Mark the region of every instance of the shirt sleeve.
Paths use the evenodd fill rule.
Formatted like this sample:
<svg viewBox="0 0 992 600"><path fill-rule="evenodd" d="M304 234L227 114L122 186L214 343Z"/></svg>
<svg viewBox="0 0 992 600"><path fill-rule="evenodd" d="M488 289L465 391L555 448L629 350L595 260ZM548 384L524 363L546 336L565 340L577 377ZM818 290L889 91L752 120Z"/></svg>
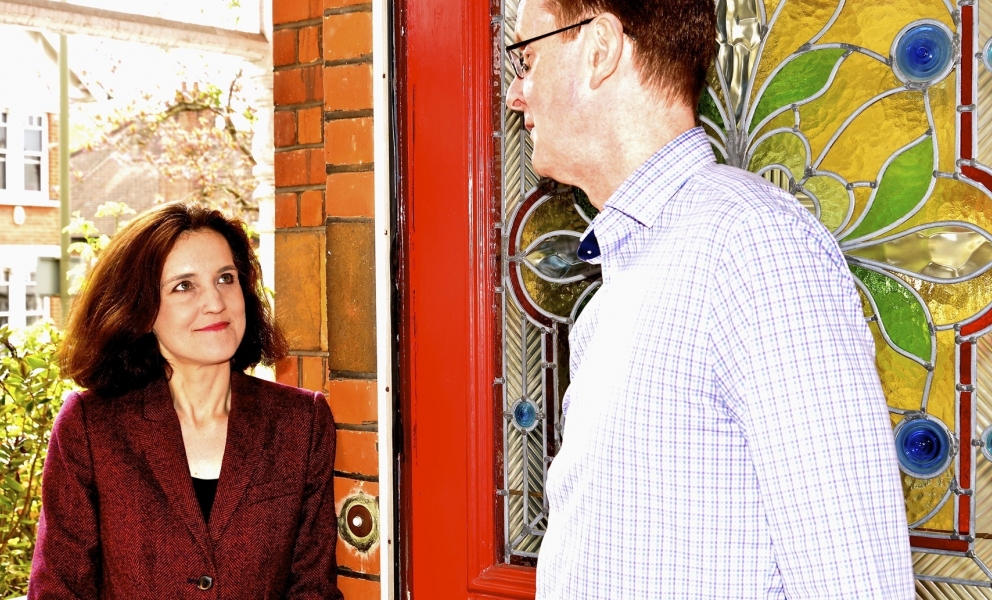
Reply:
<svg viewBox="0 0 992 600"><path fill-rule="evenodd" d="M337 586L336 546L337 542L337 521L335 510L333 483L333 468L335 456L335 427L327 402L322 394L316 393L314 397L314 413L306 478L299 530L293 553L289 588L285 596L286 600L341 600L343 597Z"/></svg>
<svg viewBox="0 0 992 600"><path fill-rule="evenodd" d="M789 599L817 598L886 599L914 598L914 586L904 502L889 415L874 363L874 346L847 263L833 239L819 224L798 214L768 212L751 214L727 241L714 285L712 341L716 379L726 398L727 408L745 434L768 517L776 559Z"/></svg>
<svg viewBox="0 0 992 600"><path fill-rule="evenodd" d="M98 504L93 469L92 456L87 434L83 408L79 393L68 397L55 421L43 470L42 491L42 506L27 598L31 600L56 599L94 600L98 598L102 571L98 521Z"/></svg>

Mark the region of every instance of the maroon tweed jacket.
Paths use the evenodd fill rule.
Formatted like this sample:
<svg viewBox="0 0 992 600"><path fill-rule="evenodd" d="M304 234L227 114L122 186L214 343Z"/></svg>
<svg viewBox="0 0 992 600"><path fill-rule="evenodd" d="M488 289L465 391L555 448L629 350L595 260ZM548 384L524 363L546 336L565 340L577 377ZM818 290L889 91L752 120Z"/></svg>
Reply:
<svg viewBox="0 0 992 600"><path fill-rule="evenodd" d="M332 477L336 429L323 395L271 383L237 373L232 375L231 408L221 474L208 525L203 518L193 490L180 427L165 380L119 397L106 399L88 391L70 396L56 420L44 469L43 506L28 593L28 599L277 599L341 599L336 583L336 523Z"/></svg>

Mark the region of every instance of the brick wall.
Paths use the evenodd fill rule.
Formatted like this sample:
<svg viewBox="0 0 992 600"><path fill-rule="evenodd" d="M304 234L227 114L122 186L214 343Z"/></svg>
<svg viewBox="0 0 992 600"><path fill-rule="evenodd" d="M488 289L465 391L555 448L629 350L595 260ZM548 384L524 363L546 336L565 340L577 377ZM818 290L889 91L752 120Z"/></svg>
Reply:
<svg viewBox="0 0 992 600"><path fill-rule="evenodd" d="M24 206L25 220L23 224L16 225L13 218L15 209L14 205L0 205L0 245L58 245L60 241L59 208Z"/></svg>
<svg viewBox="0 0 992 600"><path fill-rule="evenodd" d="M325 392L338 426L335 468L335 494L340 523L337 553L340 586L348 600L379 598L378 488L373 205L372 63L371 4L345 0L273 0L274 121L276 204L275 271L276 317L290 340L293 355L276 366L278 381Z"/></svg>

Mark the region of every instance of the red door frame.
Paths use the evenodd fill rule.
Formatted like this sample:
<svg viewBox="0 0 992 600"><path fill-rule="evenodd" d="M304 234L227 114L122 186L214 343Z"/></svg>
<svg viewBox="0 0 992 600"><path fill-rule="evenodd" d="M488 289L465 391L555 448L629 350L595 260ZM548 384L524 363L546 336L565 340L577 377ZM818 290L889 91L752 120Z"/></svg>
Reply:
<svg viewBox="0 0 992 600"><path fill-rule="evenodd" d="M397 95L398 216L398 276L400 408L402 434L399 494L400 576L403 598L408 591L414 600L441 600L471 598L534 598L534 569L501 564L502 509L495 491L503 473L496 460L501 396L493 381L497 378L500 305L498 300L500 175L498 144L501 58L498 48L500 0L398 0L395 15Z"/></svg>

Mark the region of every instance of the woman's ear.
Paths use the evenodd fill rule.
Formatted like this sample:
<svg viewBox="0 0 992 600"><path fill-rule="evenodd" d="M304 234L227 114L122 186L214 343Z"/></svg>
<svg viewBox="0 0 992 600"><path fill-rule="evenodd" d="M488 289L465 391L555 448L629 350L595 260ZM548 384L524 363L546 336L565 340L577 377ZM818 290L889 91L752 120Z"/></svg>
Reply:
<svg viewBox="0 0 992 600"><path fill-rule="evenodd" d="M619 65L624 45L623 32L623 26L619 19L611 13L604 13L593 19L589 26L589 33L587 37L589 65L592 71L590 83L591 89L596 89L614 73Z"/></svg>

